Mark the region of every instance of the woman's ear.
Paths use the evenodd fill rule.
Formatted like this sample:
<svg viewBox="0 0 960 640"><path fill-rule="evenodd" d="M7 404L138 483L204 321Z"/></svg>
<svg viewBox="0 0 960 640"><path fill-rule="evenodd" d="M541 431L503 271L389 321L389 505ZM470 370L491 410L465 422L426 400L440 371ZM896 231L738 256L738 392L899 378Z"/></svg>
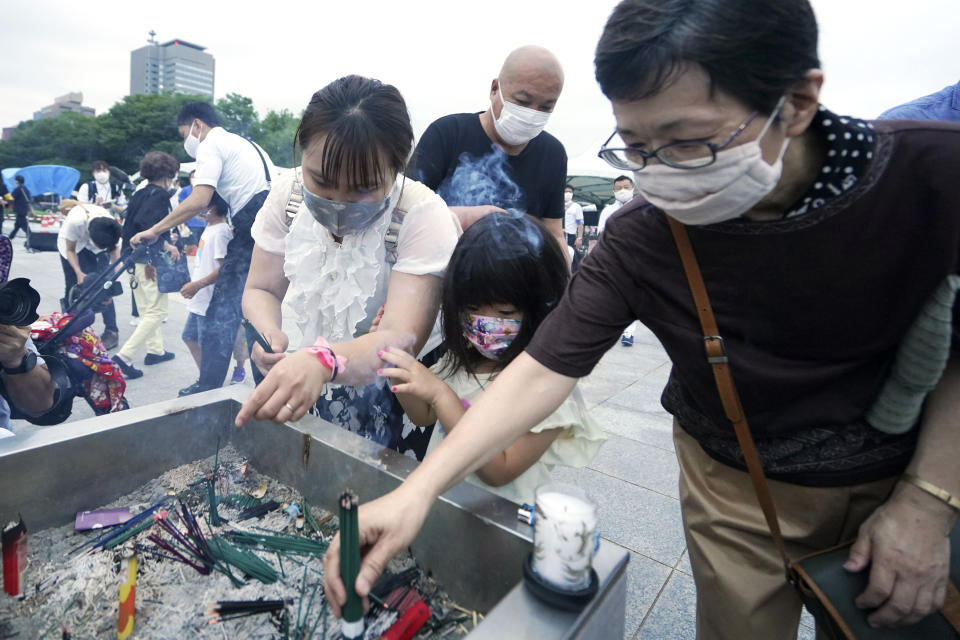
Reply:
<svg viewBox="0 0 960 640"><path fill-rule="evenodd" d="M800 135L808 128L819 108L819 94L825 77L821 69L811 69L806 73L805 77L788 91L787 98L781 111L780 118L786 125L785 133L786 137L795 137Z"/></svg>

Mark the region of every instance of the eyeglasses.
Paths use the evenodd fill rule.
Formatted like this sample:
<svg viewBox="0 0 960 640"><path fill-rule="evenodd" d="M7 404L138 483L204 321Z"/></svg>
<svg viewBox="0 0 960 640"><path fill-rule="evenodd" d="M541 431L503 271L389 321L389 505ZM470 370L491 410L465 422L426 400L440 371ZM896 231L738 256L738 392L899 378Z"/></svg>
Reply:
<svg viewBox="0 0 960 640"><path fill-rule="evenodd" d="M610 136L598 152L598 156L613 167L622 170L637 171L645 168L649 159L655 157L661 164L680 169L695 169L704 167L716 162L716 152L730 145L760 112L754 112L722 143L717 145L705 140L694 140L675 142L661 146L649 152L631 147L620 147L608 148L607 146L616 134L616 131Z"/></svg>

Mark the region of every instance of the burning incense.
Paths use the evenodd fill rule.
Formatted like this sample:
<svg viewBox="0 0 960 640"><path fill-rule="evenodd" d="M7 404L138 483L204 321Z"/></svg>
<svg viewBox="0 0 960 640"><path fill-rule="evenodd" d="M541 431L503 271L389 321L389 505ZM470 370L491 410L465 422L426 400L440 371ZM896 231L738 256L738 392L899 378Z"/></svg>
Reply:
<svg viewBox="0 0 960 640"><path fill-rule="evenodd" d="M127 640L131 635L134 629L135 597L137 570L138 561L135 555L129 559L128 564L127 581L121 584L119 592L119 603L117 629L117 634L118 640Z"/></svg>
<svg viewBox="0 0 960 640"><path fill-rule="evenodd" d="M349 490L340 495L339 512L341 545L340 552L340 564L341 578L347 591L347 599L342 611L341 633L345 639L351 640L363 637L364 632L363 608L361 599L355 591L355 583L360 569L360 553L358 521L357 517L358 497Z"/></svg>

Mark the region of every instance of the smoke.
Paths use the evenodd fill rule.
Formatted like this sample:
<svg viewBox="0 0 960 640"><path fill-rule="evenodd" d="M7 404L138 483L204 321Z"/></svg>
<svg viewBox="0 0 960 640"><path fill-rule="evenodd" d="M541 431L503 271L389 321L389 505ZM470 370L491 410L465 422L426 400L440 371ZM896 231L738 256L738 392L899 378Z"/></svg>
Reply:
<svg viewBox="0 0 960 640"><path fill-rule="evenodd" d="M458 165L452 174L438 187L437 192L449 206L471 206L492 205L500 207L516 215L525 214L525 200L524 193L509 175L507 167L507 155L495 145L491 145L491 153L476 159L471 158L470 154L466 152L460 155Z"/></svg>

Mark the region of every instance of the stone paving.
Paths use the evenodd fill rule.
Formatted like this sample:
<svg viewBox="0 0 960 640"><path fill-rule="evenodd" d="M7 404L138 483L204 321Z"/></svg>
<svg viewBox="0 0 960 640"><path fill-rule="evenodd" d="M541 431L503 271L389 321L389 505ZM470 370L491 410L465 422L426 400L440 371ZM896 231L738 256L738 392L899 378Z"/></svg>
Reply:
<svg viewBox="0 0 960 640"><path fill-rule="evenodd" d="M590 376L580 382L593 415L610 437L589 468L555 470L557 480L573 482L585 488L599 505L599 518L604 537L630 551L625 640L693 639L695 635L694 615L696 595L684 539L678 495L678 467L673 446L671 417L660 407L659 396L671 368L668 359L656 338L643 328L636 334L634 347L613 346ZM135 365L145 371L144 377L128 382L127 397L132 405L139 406L175 397L177 390L194 382L197 370L179 337L186 317L185 301L178 295L169 296L169 320L162 326L166 348L178 355L174 360L145 368L138 360ZM18 238L10 277L29 277L42 296L41 314L55 309L63 291L63 277L57 252L27 253ZM116 299L121 344L132 333L129 286L124 281L125 295ZM805 614L797 640L813 640L812 619ZM71 421L92 417L92 411L81 401L76 401ZM24 434L37 427L16 421L13 429ZM253 387L248 367L245 387ZM103 329L99 317L93 328Z"/></svg>

